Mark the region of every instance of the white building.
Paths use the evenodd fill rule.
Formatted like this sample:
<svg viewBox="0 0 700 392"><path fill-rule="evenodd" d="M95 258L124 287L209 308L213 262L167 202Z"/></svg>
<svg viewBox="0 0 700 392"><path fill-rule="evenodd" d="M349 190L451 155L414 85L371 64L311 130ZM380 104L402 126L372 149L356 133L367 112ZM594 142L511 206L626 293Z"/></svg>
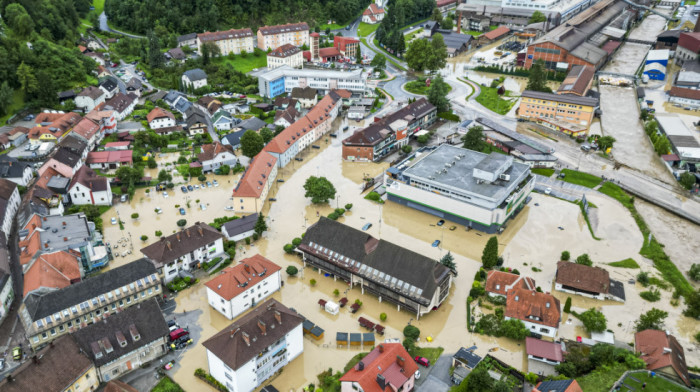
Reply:
<svg viewBox="0 0 700 392"><path fill-rule="evenodd" d="M527 336L526 339L526 352L528 356L528 372L544 376L556 375L555 366L563 362L565 347L564 342L550 342Z"/></svg>
<svg viewBox="0 0 700 392"><path fill-rule="evenodd" d="M364 93L366 89L367 75L362 69L347 71L333 70L297 69L284 65L271 70L267 69L259 72L255 72L251 75L258 77L260 95L271 98L284 93L290 93L294 88L301 87L299 88L309 87L318 90L323 94L327 94L330 90L337 89L345 89L352 92L360 93Z"/></svg>
<svg viewBox="0 0 700 392"><path fill-rule="evenodd" d="M302 353L304 343L302 326L303 318L274 299L271 299L261 304L203 343L206 348L209 374L233 392L251 392Z"/></svg>
<svg viewBox="0 0 700 392"><path fill-rule="evenodd" d="M5 205L0 208L0 220L1 228L6 240L9 235L11 230L15 215L19 207L21 200L19 193L17 184L14 182L0 177L0 205Z"/></svg>
<svg viewBox="0 0 700 392"><path fill-rule="evenodd" d="M239 264L225 269L215 278L206 283L207 291L207 298L209 305L230 320L234 319L247 310L255 306L280 289L281 283L281 268L271 261L256 253L253 257L240 260Z"/></svg>
<svg viewBox="0 0 700 392"><path fill-rule="evenodd" d="M263 26L258 29L257 34L257 44L259 49L265 50L277 48L285 44L290 44L298 47L309 43L309 25L305 22L271 26Z"/></svg>
<svg viewBox="0 0 700 392"><path fill-rule="evenodd" d="M191 86L196 90L197 89L203 87L207 85L207 77L206 73L202 70L198 68L185 71L182 76L182 81L183 85L188 87Z"/></svg>
<svg viewBox="0 0 700 392"><path fill-rule="evenodd" d="M22 186L27 186L33 177L33 170L31 164L23 162L21 162L15 158L10 157L6 154L0 156L0 178L8 180Z"/></svg>
<svg viewBox="0 0 700 392"><path fill-rule="evenodd" d="M105 92L101 89L93 86L89 86L79 93L75 99L75 103L78 108L82 108L85 112L89 112L93 110L98 104L105 102L106 96Z"/></svg>
<svg viewBox="0 0 700 392"><path fill-rule="evenodd" d="M507 295L505 313L505 320L517 319L522 321L529 331L545 336L552 337L556 337L561 319L561 314L560 303L558 299L550 294L522 288L515 288L508 291Z"/></svg>
<svg viewBox="0 0 700 392"><path fill-rule="evenodd" d="M221 55L225 56L230 53L239 54L243 51L251 54L254 50L254 36L250 28L245 28L243 29L233 29L225 31L209 32L198 34L196 43L199 53L202 54L202 45L206 43L213 43L219 48Z"/></svg>
<svg viewBox="0 0 700 392"><path fill-rule="evenodd" d="M600 300L613 300L621 302L625 302L626 297L623 283L609 278L609 272L599 267L593 267L566 261L558 261L555 279L555 290L587 297Z"/></svg>
<svg viewBox="0 0 700 392"><path fill-rule="evenodd" d="M293 68L303 68L303 64L304 60L302 51L298 47L291 44L285 44L277 48L267 54L267 67L271 69L286 65Z"/></svg>
<svg viewBox="0 0 700 392"><path fill-rule="evenodd" d="M147 118L149 125L152 129L156 129L172 127L176 126L176 122L175 117L172 112L159 107L156 107L148 113Z"/></svg>
<svg viewBox="0 0 700 392"><path fill-rule="evenodd" d="M255 213L254 214L243 216L241 218L232 220L223 224L221 228L222 233L226 236L229 241L240 241L253 235L255 231L255 225L258 219L259 214Z"/></svg>
<svg viewBox="0 0 700 392"><path fill-rule="evenodd" d="M74 175L69 186L68 191L72 203L76 205L103 205L107 206L112 205L112 194L110 185L108 180L104 177L96 175L93 170L84 165Z"/></svg>
<svg viewBox="0 0 700 392"><path fill-rule="evenodd" d="M118 121L122 121L132 113L136 105L137 97L133 94L125 94L118 92L110 99L105 102L105 109L113 111L115 119Z"/></svg>
<svg viewBox="0 0 700 392"><path fill-rule="evenodd" d="M380 23L383 19L385 15L385 9L378 7L376 3L371 3L368 8L363 11L362 18L362 22L369 24L373 24Z"/></svg>
<svg viewBox="0 0 700 392"><path fill-rule="evenodd" d="M211 226L197 221L193 226L166 237L162 237L156 242L146 247L141 249L142 254L152 262L165 283L168 283L178 276L179 271L189 271L197 267L201 262L209 261L224 254L223 241L224 236Z"/></svg>
<svg viewBox="0 0 700 392"><path fill-rule="evenodd" d="M213 171L224 165L233 166L237 163L237 159L233 152L233 148L229 146L221 144L220 142L215 142L212 144L206 144L201 146L202 152L198 156L198 160L202 165L202 170L204 173Z"/></svg>
<svg viewBox="0 0 700 392"><path fill-rule="evenodd" d="M234 123L233 118L230 113L223 109L219 109L212 118L212 122L216 130L231 130ZM239 121L241 120L236 119Z"/></svg>

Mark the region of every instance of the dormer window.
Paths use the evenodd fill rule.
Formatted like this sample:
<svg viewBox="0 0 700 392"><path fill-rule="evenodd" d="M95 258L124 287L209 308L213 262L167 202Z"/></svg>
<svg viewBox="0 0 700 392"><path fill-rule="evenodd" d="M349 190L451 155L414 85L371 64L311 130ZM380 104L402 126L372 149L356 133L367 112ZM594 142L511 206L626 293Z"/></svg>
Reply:
<svg viewBox="0 0 700 392"><path fill-rule="evenodd" d="M137 329L134 324L131 324L129 327L129 331L131 335L133 341L137 341L140 339L140 335L138 330Z"/></svg>
<svg viewBox="0 0 700 392"><path fill-rule="evenodd" d="M497 284L496 286L496 290L500 290L500 284Z"/></svg>

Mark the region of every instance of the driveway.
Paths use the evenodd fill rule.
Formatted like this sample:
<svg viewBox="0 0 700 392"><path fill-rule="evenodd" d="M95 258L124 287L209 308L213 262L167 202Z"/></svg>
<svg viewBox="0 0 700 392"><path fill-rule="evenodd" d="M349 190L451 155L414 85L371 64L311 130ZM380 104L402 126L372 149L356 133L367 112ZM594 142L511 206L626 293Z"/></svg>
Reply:
<svg viewBox="0 0 700 392"><path fill-rule="evenodd" d="M451 355L442 355L433 366L424 371L421 367L422 378L416 381L416 390L419 392L447 392L452 385L450 379Z"/></svg>

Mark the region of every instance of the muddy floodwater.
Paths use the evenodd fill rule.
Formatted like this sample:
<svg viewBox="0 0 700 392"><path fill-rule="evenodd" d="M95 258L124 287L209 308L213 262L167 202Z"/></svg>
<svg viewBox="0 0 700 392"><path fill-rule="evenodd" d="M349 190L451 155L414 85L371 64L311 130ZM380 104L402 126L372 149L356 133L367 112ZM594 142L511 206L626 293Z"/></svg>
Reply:
<svg viewBox="0 0 700 392"><path fill-rule="evenodd" d="M270 382L281 391L298 390L309 383L317 383L316 375L330 367L340 371L353 355L370 349L337 347L335 341L336 332L366 332L356 321L361 316L378 323L380 313L387 313L385 336L377 336L377 342L393 338L402 339L402 329L410 322L421 330L420 346L445 347L444 355L452 355L461 347L477 346L476 354L483 356L489 353L521 370L527 370L523 342L469 333L466 328L466 299L474 277L480 266L480 258L488 235L447 222L441 228L436 225L439 218L390 202L379 204L364 199L360 189L364 178L378 176L389 164L341 162L341 139L350 135L349 130L337 138L324 139L316 143L321 148L302 151L303 162L295 162L279 171L278 178L285 181L276 183L271 194L277 201L267 205L264 210L269 229L261 239L248 246L238 244L235 261L259 253L281 266L284 287L272 296L325 330L325 336L319 341L304 337L304 352ZM283 246L337 206L342 207L351 202L353 207L339 221L356 228L372 222L369 233L437 260L448 251L454 255L458 273L448 299L439 309L417 320L414 314L403 311L355 288L348 291L348 285L303 267L300 258L284 253ZM573 257L587 252L595 263L606 263L632 257L639 262L644 270L654 271L653 266L638 255L643 239L634 221L622 205L593 191L588 197L597 207L594 231L600 240L593 239L577 205L540 194L532 194L532 200L508 225L503 234L498 236L499 250L505 260L505 266L519 269L522 274L532 276L545 291L552 291L556 263L562 250L569 250ZM132 202L117 205L105 214L105 237L113 243L122 237L132 240L118 250L134 248L131 255L116 258L109 268L140 258L140 248L156 240L155 229L167 234L177 230L176 220L184 218L191 224L197 221L211 222L214 218L229 214L224 208L228 204L238 176L209 176L208 180L217 179L220 186L182 194L179 184L164 197L161 192L139 190ZM176 295L176 313L198 309L202 311L196 328L201 328L201 339L183 354L172 376L187 391L214 391L192 374L197 367L207 368L206 353L201 343L231 323L207 304L204 284L210 277L203 277L200 283ZM574 297L573 309L582 311L590 307L600 307L608 319L608 327L616 333L616 339L626 342L633 340L632 321L652 306L637 295L643 289L626 284L627 304ZM303 183L311 175L324 175L334 184L338 197L325 205L313 205L304 196ZM692 331L698 324L680 316L682 309L669 307L671 292L663 292L662 306L669 308L670 316L668 328L679 335L682 344L691 344ZM334 317L317 305L319 299L333 300L335 288L350 300L361 299L363 304L359 312L351 315L346 308ZM559 336L572 339L586 334L575 317L570 323L564 318ZM612 277L625 282L639 271L608 267ZM118 212L125 225L124 232L108 221ZM289 264L301 269L296 277L288 277L284 271ZM186 216L180 216L175 204L186 208ZM700 361L690 354L689 365L698 365ZM473 311L476 316L488 311L477 306ZM137 221L129 217L134 211L141 215ZM441 240L441 247L432 247L431 242ZM138 239L142 234L150 237L145 243ZM308 283L312 277L319 282L313 287ZM154 211L155 207L163 208L162 215ZM567 296L555 294L563 303Z"/></svg>

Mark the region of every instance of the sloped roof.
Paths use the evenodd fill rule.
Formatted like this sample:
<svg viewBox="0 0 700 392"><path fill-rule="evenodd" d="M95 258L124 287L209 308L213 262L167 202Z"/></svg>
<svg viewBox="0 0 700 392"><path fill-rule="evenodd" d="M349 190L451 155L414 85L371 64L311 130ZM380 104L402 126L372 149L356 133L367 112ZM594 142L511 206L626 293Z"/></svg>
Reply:
<svg viewBox="0 0 700 392"><path fill-rule="evenodd" d="M265 151L262 151L255 156L236 187L233 192L233 197L260 197L262 190L269 178L270 173L274 169L278 159Z"/></svg>
<svg viewBox="0 0 700 392"><path fill-rule="evenodd" d="M293 45L288 43L281 46L268 53L268 56L276 57L280 58L284 58L292 56L301 52L299 48Z"/></svg>
<svg viewBox="0 0 700 392"><path fill-rule="evenodd" d="M302 323L304 319L295 312L286 307L274 299L269 299L238 319L215 335L202 343L205 348L232 369L237 370L242 366L255 357L266 348L273 344ZM265 332L260 328L261 322L265 327ZM248 345L243 338L248 337Z"/></svg>
<svg viewBox="0 0 700 392"><path fill-rule="evenodd" d="M560 343L546 341L531 337L526 337L526 354L554 361L563 362L563 352Z"/></svg>
<svg viewBox="0 0 700 392"><path fill-rule="evenodd" d="M184 74L191 82L202 80L207 78L207 76L205 72L201 69L197 68L189 70L188 70L184 72Z"/></svg>
<svg viewBox="0 0 700 392"><path fill-rule="evenodd" d="M587 91L588 86L595 74L595 70L593 67L581 65L574 65L567 75L557 91L558 94L567 94L571 93L583 96Z"/></svg>
<svg viewBox="0 0 700 392"><path fill-rule="evenodd" d="M511 273L495 270L488 271L485 287L486 292L496 293L502 295L506 295L508 290L515 287L531 290L537 289L534 279Z"/></svg>
<svg viewBox="0 0 700 392"><path fill-rule="evenodd" d="M259 254L253 256L239 261L239 264L225 269L217 276L205 284L210 289L225 300L229 301L236 297L276 272L281 270L281 267Z"/></svg>
<svg viewBox="0 0 700 392"><path fill-rule="evenodd" d="M118 380L110 380L105 386L103 392L139 392L137 389L129 385L122 381Z"/></svg>
<svg viewBox="0 0 700 392"><path fill-rule="evenodd" d="M159 268L168 263L184 255L224 237L219 231L208 225L197 221L194 225L181 231L166 237L162 237L157 241L141 249L141 252Z"/></svg>
<svg viewBox="0 0 700 392"><path fill-rule="evenodd" d="M677 87L675 86L670 89L669 94L670 96L689 99L696 100L700 100L700 90Z"/></svg>
<svg viewBox="0 0 700 392"><path fill-rule="evenodd" d="M532 392L584 392L580 386L575 379L569 379L567 380L555 380L540 382Z"/></svg>
<svg viewBox="0 0 700 392"><path fill-rule="evenodd" d="M98 175L91 169L84 165L74 174L69 186L69 189L71 189L78 183L96 192L109 190L109 184L107 179ZM131 150L121 152L132 152Z"/></svg>
<svg viewBox="0 0 700 392"><path fill-rule="evenodd" d="M233 237L233 236L253 230L258 219L258 212L250 215L244 216L238 219L235 219L227 222L222 225L222 233L224 228L229 237Z"/></svg>
<svg viewBox="0 0 700 392"><path fill-rule="evenodd" d="M645 361L648 370L654 370L666 367L671 366L685 384L690 386L690 382L683 348L674 336L666 334L664 331L648 329L635 334L635 352L641 353L641 358Z"/></svg>
<svg viewBox="0 0 700 392"><path fill-rule="evenodd" d="M88 118L84 118L73 128L73 132L83 137L84 139L89 140L93 138L99 131L101 127L96 123Z"/></svg>
<svg viewBox="0 0 700 392"><path fill-rule="evenodd" d="M224 31L208 32L197 34L197 38L202 42L210 42L222 40L232 39L236 39L248 37L252 37L254 32L249 28L245 28L243 29L232 29Z"/></svg>
<svg viewBox="0 0 700 392"><path fill-rule="evenodd" d="M79 96L86 96L92 99L92 100L96 100L100 97L105 94L104 91L97 87L92 86L88 86L88 87L81 91L78 95Z"/></svg>
<svg viewBox="0 0 700 392"><path fill-rule="evenodd" d="M147 120L149 123L156 119L161 118L168 118L175 121L175 117L172 112L169 111L165 109L158 107L156 107L150 111L147 115Z"/></svg>
<svg viewBox="0 0 700 392"><path fill-rule="evenodd" d="M98 163L123 163L130 164L133 162L132 158L133 150L113 150L111 151L101 151L89 152L87 158L86 162L89 164ZM120 142L123 143L130 143L128 142Z"/></svg>
<svg viewBox="0 0 700 392"><path fill-rule="evenodd" d="M281 25L267 26L261 26L257 31L263 35L268 35L284 33L299 31L309 30L309 25L305 22L298 23L294 23Z"/></svg>
<svg viewBox="0 0 700 392"><path fill-rule="evenodd" d="M315 98L317 94L317 90L311 87L307 86L308 87L297 87L293 88L290 96L293 98L300 99L313 99Z"/></svg>
<svg viewBox="0 0 700 392"><path fill-rule="evenodd" d="M508 292L505 313L506 317L518 319L551 327L558 328L561 316L560 309L560 301L555 297L549 294L539 292L520 288L514 288ZM539 320L531 318L537 317Z"/></svg>
<svg viewBox="0 0 700 392"><path fill-rule="evenodd" d="M128 94L118 93L113 97L107 101L106 100L105 107L107 109L114 110L119 113L123 113L127 108L133 104L136 98L132 93Z"/></svg>
<svg viewBox="0 0 700 392"><path fill-rule="evenodd" d="M387 386L390 384L394 388L385 388L392 390L397 390L404 385L405 382L417 372L418 366L410 355L400 343L381 343L362 359L363 369L359 370L359 364L354 366L340 378L340 382L349 382L358 383L364 392L384 392L385 389L380 386L377 381L378 375L382 375Z"/></svg>
<svg viewBox="0 0 700 392"><path fill-rule="evenodd" d="M17 188L17 184L14 182L0 177L0 199L8 202L12 195Z"/></svg>
<svg viewBox="0 0 700 392"><path fill-rule="evenodd" d="M24 275L24 283L23 288L25 297L30 292L40 288L49 288L60 289L68 286L74 281L79 281L81 278L81 266L79 257L67 251L52 252L54 253L41 254Z"/></svg>
<svg viewBox="0 0 700 392"><path fill-rule="evenodd" d="M505 26L501 26L484 34L482 35L486 38L490 40L494 40L499 38L504 35L510 32L509 28Z"/></svg>
<svg viewBox="0 0 700 392"><path fill-rule="evenodd" d="M221 153L228 152L233 154L233 150L230 146L224 145L219 142L215 142L211 144L205 144L201 146L202 152L197 156L199 161L202 162L211 160Z"/></svg>
<svg viewBox="0 0 700 392"><path fill-rule="evenodd" d="M680 34L679 40L678 42L678 46L686 49L692 52L696 53L700 52L700 32L685 32Z"/></svg>
<svg viewBox="0 0 700 392"><path fill-rule="evenodd" d="M556 279L556 283L595 293L608 293L610 286L609 272L599 267L591 267L581 264L574 263L566 261L559 261L557 264Z"/></svg>

